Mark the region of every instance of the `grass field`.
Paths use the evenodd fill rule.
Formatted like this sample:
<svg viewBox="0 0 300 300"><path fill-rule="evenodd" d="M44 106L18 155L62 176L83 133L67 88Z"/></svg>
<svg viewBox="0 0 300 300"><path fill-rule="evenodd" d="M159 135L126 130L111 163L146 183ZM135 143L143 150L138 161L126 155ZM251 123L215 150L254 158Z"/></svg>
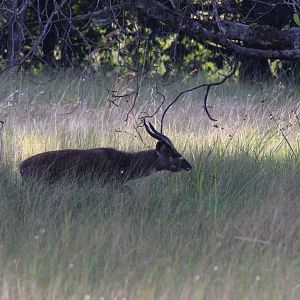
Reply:
<svg viewBox="0 0 300 300"><path fill-rule="evenodd" d="M156 145L141 127L142 142L134 128L137 116L143 111L152 112L161 100L149 83L141 93L141 100L125 125L124 120L131 103L123 102L118 108L107 102L106 79L98 81L90 79L80 82L76 79L57 78L51 82L39 85L23 78L13 84L7 79L1 80L0 118L6 122L2 134L3 147L0 175L0 299L227 299L300 299L300 141L299 137L300 125L297 113L299 109L299 93L277 84L262 90L256 86L248 87L233 83L221 86L210 95L213 116L219 120L214 127L203 112L201 91L185 95L166 116L165 132L193 166L192 172L176 173L160 172L151 177L129 182L125 190L112 185L103 187L91 182L81 186L64 182L52 186L22 182L18 172L18 164L30 155L53 149L100 147L109 146L124 150L139 150ZM162 88L169 100L182 88L183 83ZM160 113L151 120L159 127Z"/></svg>

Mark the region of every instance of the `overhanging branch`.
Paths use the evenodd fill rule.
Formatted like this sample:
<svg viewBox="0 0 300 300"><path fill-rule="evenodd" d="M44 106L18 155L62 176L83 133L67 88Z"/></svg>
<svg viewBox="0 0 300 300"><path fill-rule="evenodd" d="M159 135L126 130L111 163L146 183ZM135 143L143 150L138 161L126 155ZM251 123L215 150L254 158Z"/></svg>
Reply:
<svg viewBox="0 0 300 300"><path fill-rule="evenodd" d="M270 27L254 26L228 21L219 21L219 27L216 21L204 20L200 20L189 15L184 15L182 11L174 10L170 9L158 1L154 0L133 0L133 6L148 16L157 20L174 28L174 31L179 31L194 39L199 42L209 42L217 44L222 47L229 49L238 54L254 57L262 58L283 59L293 60L300 59L300 28L293 28L285 31ZM222 31L219 30L221 26Z"/></svg>
<svg viewBox="0 0 300 300"><path fill-rule="evenodd" d="M225 81L234 75L237 68L237 61L235 60L233 65L231 65L231 69L228 74L224 75L222 80L215 82L202 84L195 86L194 87L180 92L171 102L166 108L163 113L162 115L161 122L161 134L163 131L163 124L165 116L169 109L185 94L194 91L203 87L206 87L206 91L204 97L204 108L205 112L211 121L217 121L217 120L213 118L208 110L207 102L208 98L209 92L212 86L222 85Z"/></svg>

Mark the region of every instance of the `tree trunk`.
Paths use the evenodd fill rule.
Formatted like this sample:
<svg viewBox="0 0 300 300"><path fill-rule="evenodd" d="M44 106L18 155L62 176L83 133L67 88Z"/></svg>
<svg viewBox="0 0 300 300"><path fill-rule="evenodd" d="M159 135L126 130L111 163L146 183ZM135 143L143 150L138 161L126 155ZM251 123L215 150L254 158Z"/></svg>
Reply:
<svg viewBox="0 0 300 300"><path fill-rule="evenodd" d="M8 18L9 19L8 24L8 42L7 47L8 51L7 66L11 73L16 73L20 66L20 56L24 42L24 18L27 4L29 5L28 1L24 2L16 0L14 1L9 1L8 7L11 11ZM20 3L24 3L21 6Z"/></svg>
<svg viewBox="0 0 300 300"><path fill-rule="evenodd" d="M54 50L57 43L57 34L55 29L52 25L51 27L43 40L42 45L43 60L48 66L53 67L55 66ZM47 11L46 15L42 15L42 21L47 22L47 16L51 15L55 8L55 5L54 0L47 1L45 0L40 2L41 8L39 8L43 11ZM42 32L42 27L41 30Z"/></svg>
<svg viewBox="0 0 300 300"><path fill-rule="evenodd" d="M240 63L239 70L240 74L239 75L241 81L267 81L272 80L273 76L271 72L269 64L267 59L263 58L254 58L246 56L241 56L239 57Z"/></svg>

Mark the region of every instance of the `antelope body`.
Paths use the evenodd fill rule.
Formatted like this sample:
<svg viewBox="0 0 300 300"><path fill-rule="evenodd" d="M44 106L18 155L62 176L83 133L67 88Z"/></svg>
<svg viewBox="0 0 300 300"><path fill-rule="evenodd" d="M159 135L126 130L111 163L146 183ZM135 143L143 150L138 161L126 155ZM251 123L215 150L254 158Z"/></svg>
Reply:
<svg viewBox="0 0 300 300"><path fill-rule="evenodd" d="M48 181L53 182L63 178L82 179L88 178L95 179L101 179L105 182L112 181L124 182L128 180L150 175L161 170L166 170L174 172L185 170L187 171L191 169L191 165L179 154L170 140L164 135L156 131L150 122L149 126L144 122L145 127L148 133L153 137L158 140L156 149L136 152L125 152L110 148L80 149L72 149L52 151L41 153L28 158L21 163L20 168L21 177L25 179L34 178L42 178Z"/></svg>

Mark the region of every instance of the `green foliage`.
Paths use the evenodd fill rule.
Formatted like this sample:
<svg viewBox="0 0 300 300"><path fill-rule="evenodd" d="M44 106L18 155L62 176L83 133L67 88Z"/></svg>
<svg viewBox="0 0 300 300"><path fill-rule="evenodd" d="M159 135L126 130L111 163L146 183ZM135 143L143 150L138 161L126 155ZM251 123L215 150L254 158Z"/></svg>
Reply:
<svg viewBox="0 0 300 300"><path fill-rule="evenodd" d="M167 33L165 26L153 20L150 22L137 14L125 14L114 23L102 25L95 19L86 24L87 20L77 21L71 26L65 22L58 21L71 14L73 16L88 14L90 5L88 0L76 0L71 3L70 7L64 5L55 17L41 44L35 45L36 49L35 55L30 57L23 66L23 70L32 70L35 74L46 68L65 69L72 67L83 69L88 71L107 70L121 70L125 73L131 70L138 70L149 71L154 74L167 75L173 75L179 72L191 71L195 69L202 70L212 70L213 60L213 53L204 49L203 45L172 32ZM45 2L41 1L39 8L35 1L27 10L25 16L26 38L20 56L24 57L33 47L34 40L42 33L43 29L39 22L37 10L44 10L50 15L54 8L52 2ZM2 42L0 47L0 67L4 68L7 53L8 35L8 20L4 18L0 20L3 26L1 38ZM119 25L123 26L127 30L120 30ZM99 4L98 9L104 8L103 4ZM141 35L142 39L136 38Z"/></svg>
<svg viewBox="0 0 300 300"><path fill-rule="evenodd" d="M35 50L22 65L21 70L36 74L53 69L57 70L78 69L87 73L93 73L98 71L112 73L116 71L120 71L125 74L136 72L153 76L160 75L165 78L182 74L188 78L195 76L199 72L204 71L213 76L220 70L224 70L226 63L221 51L230 56L231 52L206 41L201 41L187 37L181 32L177 32L170 24L166 24L148 16L142 15L138 9L126 10L115 15L115 19L111 22L96 16L89 19L84 17L92 12L96 13L105 9L110 5L119 5L119 1L90 1L84 0L66 1L54 16L44 36L41 38L48 17L55 9L54 1L32 1L24 16L25 28L20 57L25 57L30 51ZM233 22L242 20L252 28L269 30L270 28L287 29L294 24L300 25L299 16L293 12L289 5L281 3L276 0L257 2L253 7L253 1L236 1L227 6L222 1L218 2L221 17L228 18ZM180 1L182 12L194 17L203 14L203 22L208 22L213 17L210 5L211 1ZM7 65L9 39L8 38L8 23L10 19L10 9L4 9L0 19L1 42L0 47L0 70L4 70ZM263 64L257 64L254 69L246 66L243 72L251 74L243 78L255 78L256 74L265 72ZM281 64L280 70L286 74L291 73ZM42 42L36 45L35 41L40 37ZM294 64L295 70L297 74L298 65ZM246 59L239 66L246 65ZM185 11L185 5L190 9ZM163 4L169 6L169 2ZM70 25L69 19L73 20Z"/></svg>
<svg viewBox="0 0 300 300"><path fill-rule="evenodd" d="M300 18L298 14L293 14L293 17L294 21L299 28L300 26Z"/></svg>

